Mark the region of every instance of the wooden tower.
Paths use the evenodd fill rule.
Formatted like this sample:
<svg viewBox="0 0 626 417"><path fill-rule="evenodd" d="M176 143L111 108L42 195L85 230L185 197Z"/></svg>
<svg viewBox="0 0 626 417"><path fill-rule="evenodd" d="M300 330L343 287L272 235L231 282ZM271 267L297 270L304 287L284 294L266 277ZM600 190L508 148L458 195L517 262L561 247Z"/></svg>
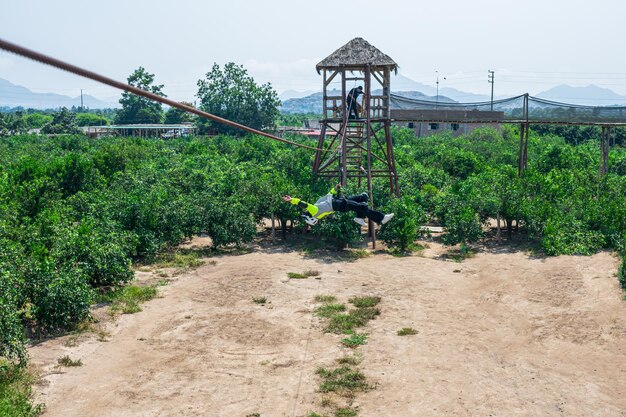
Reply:
<svg viewBox="0 0 626 417"><path fill-rule="evenodd" d="M349 179L356 179L360 188L364 179L367 184L369 195L372 196L372 177L388 177L392 194L399 194L398 184L390 128L390 85L391 71L397 71L397 64L388 56L361 38L355 38L331 54L316 66L317 71L323 75L323 117L321 121L321 132L313 166L314 172L320 176L330 178L335 178L345 187ZM346 98L350 90L358 86L363 86L363 95L358 99L360 119L349 118Z"/></svg>

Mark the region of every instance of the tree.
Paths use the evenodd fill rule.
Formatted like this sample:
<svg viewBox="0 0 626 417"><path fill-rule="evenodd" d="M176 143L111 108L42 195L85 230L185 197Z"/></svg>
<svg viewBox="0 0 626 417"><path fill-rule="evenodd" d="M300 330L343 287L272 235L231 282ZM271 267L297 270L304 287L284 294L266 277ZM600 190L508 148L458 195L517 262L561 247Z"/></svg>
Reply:
<svg viewBox="0 0 626 417"><path fill-rule="evenodd" d="M76 115L78 126L97 126L108 125L109 121L103 116L92 113L80 113Z"/></svg>
<svg viewBox="0 0 626 417"><path fill-rule="evenodd" d="M197 95L201 102L200 109L207 112L238 123L260 130L272 128L279 113L278 108L280 101L277 94L269 83L258 86L252 77L248 75L247 70L231 62L224 65L223 71L218 64L214 64L211 71L206 74L206 78L198 81L199 89ZM238 129L211 121L199 120L199 127L201 132L205 132L209 129L216 130L221 133L239 135L243 132Z"/></svg>
<svg viewBox="0 0 626 417"><path fill-rule="evenodd" d="M41 133L50 134L78 134L82 132L77 123L76 114L71 112L64 106L60 111L53 114L53 119L41 128Z"/></svg>
<svg viewBox="0 0 626 417"><path fill-rule="evenodd" d="M190 113L171 106L165 114L165 124L178 124L186 122L193 122L193 115ZM193 107L192 103L182 101L181 104Z"/></svg>
<svg viewBox="0 0 626 417"><path fill-rule="evenodd" d="M118 102L123 106L116 116L115 122L119 124L142 123L161 123L164 115L161 103L156 102L129 92L123 92L122 97ZM128 77L128 84L163 97L167 97L162 91L164 85L154 85L154 75L147 72L143 67L140 67Z"/></svg>
<svg viewBox="0 0 626 417"><path fill-rule="evenodd" d="M0 115L0 136L16 135L23 134L27 133L28 129L28 125L22 111L18 111L11 114Z"/></svg>

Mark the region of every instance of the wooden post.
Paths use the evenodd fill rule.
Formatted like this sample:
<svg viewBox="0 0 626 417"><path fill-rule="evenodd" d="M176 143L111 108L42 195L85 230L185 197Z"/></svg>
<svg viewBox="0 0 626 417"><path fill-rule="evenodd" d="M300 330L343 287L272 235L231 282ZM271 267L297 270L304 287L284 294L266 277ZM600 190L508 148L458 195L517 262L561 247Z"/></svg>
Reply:
<svg viewBox="0 0 626 417"><path fill-rule="evenodd" d="M600 165L598 173L599 176L607 175L608 173L609 154L610 132L610 127L606 126L602 126L601 147L601 156Z"/></svg>
<svg viewBox="0 0 626 417"><path fill-rule="evenodd" d="M342 68L342 74L341 72L342 82L342 119L343 127L342 132L340 132L341 137L339 147L340 145L340 158L341 182L341 186L346 188L347 184L347 161L346 157L347 147L346 135L347 137L348 112L346 98L346 72L345 68Z"/></svg>
<svg viewBox="0 0 626 417"><path fill-rule="evenodd" d="M363 111L365 111L366 116L366 120L364 128L366 130L367 158L367 179L369 199L369 204L372 209L374 206L372 191L373 191L371 170L372 170L371 139L371 130L370 126L371 120L370 108L371 86L371 66L367 65L365 72L365 90ZM368 226L368 231L371 237L372 245L372 249L376 249L376 235L374 222L368 218L369 223Z"/></svg>

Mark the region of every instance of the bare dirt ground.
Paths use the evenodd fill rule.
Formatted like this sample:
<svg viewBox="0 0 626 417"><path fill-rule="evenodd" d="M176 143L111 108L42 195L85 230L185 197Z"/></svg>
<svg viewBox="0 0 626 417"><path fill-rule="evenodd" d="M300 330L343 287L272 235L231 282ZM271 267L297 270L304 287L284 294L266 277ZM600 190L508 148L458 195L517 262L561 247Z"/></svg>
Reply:
<svg viewBox="0 0 626 417"><path fill-rule="evenodd" d="M217 257L196 270L173 277L170 285L160 288L162 296L142 305L144 311L105 322L108 337L86 335L77 343L68 343L68 337L51 339L30 348L31 358L43 376L35 397L47 406L46 416L205 416L244 417L257 412L261 417L306 416L312 411L327 414L320 406L319 382L314 371L351 351L340 344L341 336L323 333L321 320L313 316L317 294L335 295L343 302L356 295L380 295L381 315L367 325L368 344L357 348L363 355L362 370L376 389L356 396L360 416L622 416L626 416L626 306L615 275L618 260L606 252L589 257L535 257L524 250L493 246L460 263L441 259L446 249L433 242L419 256L396 257L380 252L353 262L330 257L313 258L281 246L262 246L247 254ZM58 368L55 361L65 355L82 360L82 367ZM287 272L320 271L319 279L287 279ZM401 337L395 333L402 327L415 327L418 335ZM262 306L253 302L252 297L267 297L268 303ZM138 280L154 279L151 273L138 273Z"/></svg>

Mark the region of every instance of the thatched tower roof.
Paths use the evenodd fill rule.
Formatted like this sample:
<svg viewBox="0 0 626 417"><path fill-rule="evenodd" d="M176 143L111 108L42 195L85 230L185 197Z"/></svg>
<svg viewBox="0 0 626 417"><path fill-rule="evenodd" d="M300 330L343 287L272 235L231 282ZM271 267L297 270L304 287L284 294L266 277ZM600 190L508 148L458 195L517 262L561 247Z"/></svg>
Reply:
<svg viewBox="0 0 626 417"><path fill-rule="evenodd" d="M338 49L326 58L316 65L316 69L319 73L321 69L327 68L348 67L362 67L369 64L375 67L388 67L397 72L397 64L388 56L362 38L358 37L353 39Z"/></svg>

